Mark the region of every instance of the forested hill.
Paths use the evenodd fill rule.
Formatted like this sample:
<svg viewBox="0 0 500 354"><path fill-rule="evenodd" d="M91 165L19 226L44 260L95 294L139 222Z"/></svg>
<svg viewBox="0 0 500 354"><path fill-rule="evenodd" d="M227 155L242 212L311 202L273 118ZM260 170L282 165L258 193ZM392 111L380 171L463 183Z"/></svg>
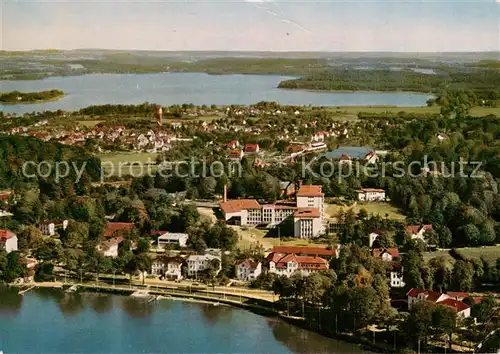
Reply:
<svg viewBox="0 0 500 354"><path fill-rule="evenodd" d="M100 178L100 160L87 153L83 148L63 145L55 142L44 142L32 137L6 136L0 138L0 189L14 188L15 183L26 183L33 184L42 183L58 185L57 188L65 188L68 192L78 185L79 188L86 183ZM59 183L55 183L57 162L67 162L70 168L67 176L62 178ZM78 171L82 169L84 165L83 173L79 183L76 183ZM66 174L64 166L60 165L60 175ZM36 170L39 165L43 176ZM31 177L35 175L38 177Z"/></svg>

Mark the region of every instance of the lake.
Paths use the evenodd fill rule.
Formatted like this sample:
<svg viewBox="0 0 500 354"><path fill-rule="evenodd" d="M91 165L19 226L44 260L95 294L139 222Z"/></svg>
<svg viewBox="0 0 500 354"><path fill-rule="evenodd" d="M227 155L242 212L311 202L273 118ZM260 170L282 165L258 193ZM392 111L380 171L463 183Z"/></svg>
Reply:
<svg viewBox="0 0 500 354"><path fill-rule="evenodd" d="M276 101L282 104L293 105L338 106L368 106L372 105L409 106L424 106L430 95L418 93L372 92L318 92L278 89L277 86L280 81L293 78L274 75L210 75L202 73L157 73L153 74L101 74L61 77L51 77L41 80L13 81L0 81L2 92L14 91L29 92L53 89L61 89L68 95L58 101L33 104L5 105L0 106L4 112L12 112L20 114L28 112L60 109L70 111L93 105L112 104L138 104L146 101L164 105L191 103L198 105L206 104L227 105L231 104L248 105L263 101Z"/></svg>
<svg viewBox="0 0 500 354"><path fill-rule="evenodd" d="M114 295L65 293L61 290L41 289L31 291L22 296L17 294L17 289L0 288L0 350L6 354L13 353L207 353L301 353L305 352L326 353L363 353L361 349L352 344L334 340L290 325L278 319L263 317L244 310L228 307L169 300L159 300L154 302L123 296Z"/></svg>

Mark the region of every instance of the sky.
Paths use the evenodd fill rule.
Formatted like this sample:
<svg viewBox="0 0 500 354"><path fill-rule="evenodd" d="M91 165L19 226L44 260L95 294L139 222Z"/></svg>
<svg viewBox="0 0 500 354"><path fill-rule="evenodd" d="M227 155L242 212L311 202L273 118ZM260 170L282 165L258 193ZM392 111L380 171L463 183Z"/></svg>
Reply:
<svg viewBox="0 0 500 354"><path fill-rule="evenodd" d="M1 49L7 50L100 48L105 49L162 50L219 50L280 51L382 51L403 52L486 51L500 51L500 0L322 0L316 1L302 0L51 0L1 0Z"/></svg>

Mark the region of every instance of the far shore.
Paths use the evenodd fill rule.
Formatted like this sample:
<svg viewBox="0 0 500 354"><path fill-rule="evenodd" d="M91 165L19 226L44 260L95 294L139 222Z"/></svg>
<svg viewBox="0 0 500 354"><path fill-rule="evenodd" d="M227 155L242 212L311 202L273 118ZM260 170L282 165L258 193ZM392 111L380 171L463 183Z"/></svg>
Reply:
<svg viewBox="0 0 500 354"><path fill-rule="evenodd" d="M4 102L0 101L0 104L3 105L10 106L14 105L27 104L34 104L52 102L57 101L61 99L67 95L68 94L63 94L56 97L45 99L36 100L32 101L22 101L10 102Z"/></svg>

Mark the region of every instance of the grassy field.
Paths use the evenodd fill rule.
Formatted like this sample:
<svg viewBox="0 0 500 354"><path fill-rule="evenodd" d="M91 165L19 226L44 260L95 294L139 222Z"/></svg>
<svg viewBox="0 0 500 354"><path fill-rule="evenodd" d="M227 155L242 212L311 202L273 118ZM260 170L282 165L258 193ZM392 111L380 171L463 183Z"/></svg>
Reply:
<svg viewBox="0 0 500 354"><path fill-rule="evenodd" d="M158 154L154 153L127 153L102 154L98 155L104 168L106 175L111 176L111 175L118 176L125 176L129 175L138 176L142 173L142 174L155 171L157 167L155 163L155 160ZM141 165L132 165L132 163L137 163ZM152 163L152 165L147 165L147 163Z"/></svg>
<svg viewBox="0 0 500 354"><path fill-rule="evenodd" d="M104 120L77 120L76 123L83 126L91 128L95 126L100 123L105 122Z"/></svg>
<svg viewBox="0 0 500 354"><path fill-rule="evenodd" d="M469 258L474 258L479 259L482 257L486 259L490 264L494 264L499 257L500 259L500 246L490 246L471 248L461 248L457 249L464 257ZM433 258L443 256L453 262L453 258L450 256L448 251L444 250L432 252L424 252L424 260L428 261Z"/></svg>
<svg viewBox="0 0 500 354"><path fill-rule="evenodd" d="M400 213L397 208L394 207L387 203L380 202L372 203L355 203L351 205L345 205L327 204L326 208L326 212L329 217L334 217L338 215L340 211L346 211L351 208L355 213L359 213L360 209L364 209L370 214L380 215L382 217L386 217L386 213L388 216L388 218L401 221L405 220L405 216Z"/></svg>
<svg viewBox="0 0 500 354"><path fill-rule="evenodd" d="M265 250L270 251L273 246L279 246L277 245L286 246L317 246L321 245L326 246L326 244L322 244L311 242L313 241L298 239L289 239L285 240L277 237L265 237L268 231L249 227L230 226L237 231L239 238L237 246L238 248L243 249L250 247L253 244L259 244L263 246Z"/></svg>

